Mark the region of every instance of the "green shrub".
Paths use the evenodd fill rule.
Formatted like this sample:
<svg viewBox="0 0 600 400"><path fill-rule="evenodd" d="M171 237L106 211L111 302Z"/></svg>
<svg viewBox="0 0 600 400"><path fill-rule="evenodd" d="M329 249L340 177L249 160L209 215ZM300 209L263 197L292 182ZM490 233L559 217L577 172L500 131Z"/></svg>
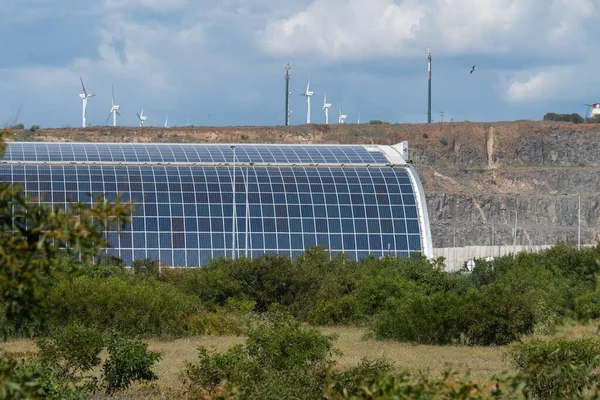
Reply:
<svg viewBox="0 0 600 400"><path fill-rule="evenodd" d="M146 258L147 259L137 260L133 261L132 268L135 274L141 274L145 275L158 276L160 271L160 263L158 260Z"/></svg>
<svg viewBox="0 0 600 400"><path fill-rule="evenodd" d="M583 322L587 322L591 319L596 319L600 318L600 291L597 291L584 294L576 298L575 299L575 311L577 319Z"/></svg>
<svg viewBox="0 0 600 400"><path fill-rule="evenodd" d="M423 373L411 374L407 372L378 374L367 377L359 385L355 392L334 393L330 398L334 400L351 399L355 400L362 399L448 399L473 400L481 400L493 398L510 400L523 398L522 391L522 380L509 377L503 379L497 378L494 386L490 388L482 386L474 382L467 377L460 377L456 373L447 371L440 377L436 377Z"/></svg>
<svg viewBox="0 0 600 400"><path fill-rule="evenodd" d="M90 371L101 363L99 355L104 347L104 342L102 334L90 329L77 325L73 325L63 329L55 330L48 336L37 340L37 344L41 361L57 368L58 375L74 381L78 375Z"/></svg>
<svg viewBox="0 0 600 400"><path fill-rule="evenodd" d="M355 395L359 391L359 387L364 380L371 378L375 376L380 376L393 371L393 365L385 359L375 359L377 360L362 359L360 363L355 366L342 371L336 371L332 373L331 379L330 392L342 395L340 394Z"/></svg>
<svg viewBox="0 0 600 400"><path fill-rule="evenodd" d="M115 332L110 335L107 341L108 358L103 365L102 378L105 385L107 393L111 393L125 389L134 381L149 381L158 379L156 375L152 370L153 364L161 359L161 354L157 352L148 351L147 344L137 338L126 338Z"/></svg>
<svg viewBox="0 0 600 400"><path fill-rule="evenodd" d="M332 366L333 345L334 337L321 334L317 329L304 327L287 313L272 312L250 329L246 344L233 347L223 354L211 352L200 346L198 362L186 364L185 379L188 395L194 398L214 398L215 394L220 394L238 392L240 398L249 399L314 398L320 398L324 391L327 372Z"/></svg>
<svg viewBox="0 0 600 400"><path fill-rule="evenodd" d="M577 340L555 339L550 341L534 340L512 344L508 349L508 353L517 369L526 376L526 391L539 399L552 399L581 398L590 390L597 390L598 374L597 369L600 365L600 339L594 338L586 338Z"/></svg>
<svg viewBox="0 0 600 400"><path fill-rule="evenodd" d="M130 276L111 276L104 278L91 278L84 275L71 280L62 280L51 289L45 301L49 323L56 327L78 324L101 331L114 329L125 334L136 335L181 336L187 333L186 319L200 310L197 300L168 284L151 279L143 279Z"/></svg>
<svg viewBox="0 0 600 400"><path fill-rule="evenodd" d="M71 385L65 378L60 376L54 367L35 359L24 362L19 362L10 357L5 355L0 355L0 399L22 400L29 399L84 400L86 397L84 389Z"/></svg>
<svg viewBox="0 0 600 400"><path fill-rule="evenodd" d="M378 314L373 321L372 328L376 338L428 344L448 344L454 341L458 341L460 337L460 324L458 320L461 312L460 307L461 301L459 297L452 293L443 293L439 292L429 296L419 293L414 293L404 298L392 298L387 300L385 310Z"/></svg>

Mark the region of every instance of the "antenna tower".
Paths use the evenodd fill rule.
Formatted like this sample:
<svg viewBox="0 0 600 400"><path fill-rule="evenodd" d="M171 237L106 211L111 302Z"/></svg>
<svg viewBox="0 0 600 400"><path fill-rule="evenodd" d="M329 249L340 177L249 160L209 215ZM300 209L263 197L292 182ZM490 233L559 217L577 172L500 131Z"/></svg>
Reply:
<svg viewBox="0 0 600 400"><path fill-rule="evenodd" d="M285 88L286 86L285 99L285 126L289 126L289 117L290 113L289 108L289 97L290 93L289 88L289 82L291 78L291 72L290 74L291 67L290 63L286 63L285 66L285 79L286 83Z"/></svg>
<svg viewBox="0 0 600 400"><path fill-rule="evenodd" d="M431 52L429 47L428 49L427 56L428 78L428 123L432 123L431 114L431 88L432 74L431 70L432 58Z"/></svg>

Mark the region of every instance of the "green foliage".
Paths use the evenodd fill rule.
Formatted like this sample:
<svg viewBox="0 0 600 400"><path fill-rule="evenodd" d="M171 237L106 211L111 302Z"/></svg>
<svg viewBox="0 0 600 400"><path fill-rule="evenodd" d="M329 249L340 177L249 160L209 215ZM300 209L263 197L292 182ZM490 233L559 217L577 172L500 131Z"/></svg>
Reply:
<svg viewBox="0 0 600 400"><path fill-rule="evenodd" d="M380 120L371 120L370 119L369 124L374 125L379 125L384 124L384 122Z"/></svg>
<svg viewBox="0 0 600 400"><path fill-rule="evenodd" d="M440 139L440 143L443 145L441 146L446 146L448 145L448 141L446 137L443 137Z"/></svg>
<svg viewBox="0 0 600 400"><path fill-rule="evenodd" d="M101 331L113 329L126 334L137 335L180 336L186 334L188 328L184 322L199 311L199 306L194 298L181 292L171 285L152 279L138 279L129 275L95 278L80 276L73 279L62 279L50 289L43 304L47 314L47 319L56 327L78 324Z"/></svg>
<svg viewBox="0 0 600 400"><path fill-rule="evenodd" d="M394 399L444 399L481 400L493 398L510 400L511 399L523 399L522 391L523 385L521 380L510 377L504 378L497 378L495 384L492 388L487 388L475 383L467 377L460 377L456 373L448 371L438 378L421 372L413 375L407 372L378 374L371 375L362 381L354 392L347 391L340 393L334 393L331 398L335 400L350 399L354 400L363 399L375 400Z"/></svg>
<svg viewBox="0 0 600 400"><path fill-rule="evenodd" d="M37 399L78 400L83 400L86 398L84 389L70 385L68 381L57 372L54 366L35 360L24 362L19 362L10 357L5 355L0 355L0 399L14 400Z"/></svg>
<svg viewBox="0 0 600 400"><path fill-rule="evenodd" d="M533 394L537 399L552 399L581 398L592 390L597 390L598 374L597 369L600 365L600 340L596 338L586 338L577 340L555 339L550 341L534 340L509 345L508 353L517 369L524 374L526 383L526 392Z"/></svg>
<svg viewBox="0 0 600 400"><path fill-rule="evenodd" d="M551 112L549 112L544 115L543 120L546 121L558 121L571 122L576 124L585 122L584 121L584 119L578 113L566 114L559 114Z"/></svg>
<svg viewBox="0 0 600 400"><path fill-rule="evenodd" d="M124 337L114 331L107 340L107 348L109 356L104 365L103 364L102 377L108 394L128 388L133 381L149 381L156 380L157 376L152 370L153 364L161 359L161 354L157 352L148 351L147 344L137 338L130 338Z"/></svg>
<svg viewBox="0 0 600 400"><path fill-rule="evenodd" d="M129 204L121 204L119 197L112 203L100 198L92 205L80 203L74 204L67 209L30 202L25 196L20 186L1 182L0 189L0 284L1 301L6 302L6 319L19 325L41 316L39 308L41 297L41 290L49 285L53 263L68 242L70 254L78 255L85 260L89 260L100 252L101 248L108 244L102 233L109 224L120 226L129 220ZM0 136L0 157L4 148Z"/></svg>
<svg viewBox="0 0 600 400"><path fill-rule="evenodd" d="M600 291L596 291L581 295L575 299L575 312L578 320L583 322L587 322L592 319L596 319L600 318Z"/></svg>
<svg viewBox="0 0 600 400"><path fill-rule="evenodd" d="M140 274L158 276L160 271L160 264L158 260L151 259L145 258L147 259L137 260L133 261L132 268L135 274Z"/></svg>
<svg viewBox="0 0 600 400"><path fill-rule="evenodd" d="M331 381L332 383L328 389L332 393L348 395L352 396L357 394L363 381L376 376L381 376L392 371L393 371L393 365L385 359L370 360L368 359L362 359L360 363L355 366L342 371L336 371L331 374Z"/></svg>
<svg viewBox="0 0 600 400"><path fill-rule="evenodd" d="M326 373L332 365L333 345L334 337L322 334L314 328L305 328L288 314L274 312L250 330L246 344L233 347L223 354L209 351L204 347L199 347L198 362L186 364L185 381L188 391L190 398L204 398L218 394L238 392L240 398L251 399L310 398L320 398L324 390Z"/></svg>
<svg viewBox="0 0 600 400"><path fill-rule="evenodd" d="M75 381L77 377L81 377L81 374L90 371L101 363L99 355L104 346L104 342L102 334L90 329L77 325L73 325L59 330L55 330L49 335L38 340L37 344L41 361L55 368L59 376Z"/></svg>

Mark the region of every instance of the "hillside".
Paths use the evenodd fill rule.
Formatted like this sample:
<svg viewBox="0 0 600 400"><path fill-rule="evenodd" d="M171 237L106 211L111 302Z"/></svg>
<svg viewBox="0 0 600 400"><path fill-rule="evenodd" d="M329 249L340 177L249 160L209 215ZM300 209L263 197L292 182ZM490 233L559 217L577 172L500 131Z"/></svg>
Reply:
<svg viewBox="0 0 600 400"><path fill-rule="evenodd" d="M514 209L518 211L516 244L551 244L560 241L577 242L578 193L581 195L581 243L595 243L597 239L597 225L600 218L600 157L600 124L579 124L548 122L519 121L514 122L480 123L459 122L428 124L371 125L367 124L282 126L268 127L178 127L168 128L146 127L104 127L43 129L35 132L17 131L11 140L44 141L154 142L319 143L339 143L394 144L407 139L412 160L418 169L426 192L435 247L474 245L513 243Z"/></svg>

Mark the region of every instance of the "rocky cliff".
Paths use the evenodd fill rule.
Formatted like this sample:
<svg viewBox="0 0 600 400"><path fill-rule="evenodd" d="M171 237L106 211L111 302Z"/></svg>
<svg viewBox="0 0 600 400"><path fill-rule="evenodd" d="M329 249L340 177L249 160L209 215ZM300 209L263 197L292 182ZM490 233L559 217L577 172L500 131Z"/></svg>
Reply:
<svg viewBox="0 0 600 400"><path fill-rule="evenodd" d="M404 140L409 141L410 156L420 175L426 190L434 247L445 247L470 245L505 244L553 244L559 241L577 243L579 220L582 243L596 243L600 208L600 124L576 125L565 123L518 121L514 122L482 123L459 122L428 124L374 125L366 124L253 127L117 128L105 127L49 129L33 132L17 131L11 140L58 141L187 142L346 143L394 144ZM513 236L516 215L517 232Z"/></svg>

